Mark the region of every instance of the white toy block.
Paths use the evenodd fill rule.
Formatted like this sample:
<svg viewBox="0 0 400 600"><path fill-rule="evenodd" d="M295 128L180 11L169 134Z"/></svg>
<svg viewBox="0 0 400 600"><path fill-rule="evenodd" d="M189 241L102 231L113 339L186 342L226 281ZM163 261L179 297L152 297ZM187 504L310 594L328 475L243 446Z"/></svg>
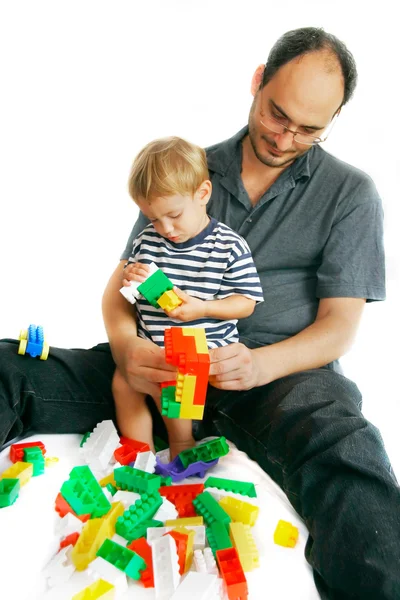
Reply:
<svg viewBox="0 0 400 600"><path fill-rule="evenodd" d="M220 585L216 574L198 573L193 571L189 571L175 592L171 597L171 600L216 600L220 598Z"/></svg>
<svg viewBox="0 0 400 600"><path fill-rule="evenodd" d="M178 557L175 540L170 536L166 535L152 542L152 556L156 599L160 600L169 599L177 588L180 580Z"/></svg>
<svg viewBox="0 0 400 600"><path fill-rule="evenodd" d="M93 582L99 579L107 581L115 587L115 600L119 600L120 596L124 595L128 589L127 577L124 572L120 570L110 563L101 557L96 557L96 559L90 563L87 569L88 576Z"/></svg>
<svg viewBox="0 0 400 600"><path fill-rule="evenodd" d="M47 580L49 587L54 587L64 585L70 578L75 571L75 567L71 560L71 545L61 549L49 562L45 567L43 571L43 575Z"/></svg>
<svg viewBox="0 0 400 600"><path fill-rule="evenodd" d="M166 498L162 498L163 503L152 518L156 520L164 522L168 520L178 519L178 512L174 504Z"/></svg>
<svg viewBox="0 0 400 600"><path fill-rule="evenodd" d="M112 460L114 451L120 444L120 439L112 420L105 420L97 424L97 425L80 450L83 457L93 472L99 474L108 468L110 461Z"/></svg>
<svg viewBox="0 0 400 600"><path fill-rule="evenodd" d="M154 473L155 469L156 462L156 458L154 453L150 451L140 452L138 453L134 464L134 468L150 473Z"/></svg>
<svg viewBox="0 0 400 600"><path fill-rule="evenodd" d="M222 498L227 497L231 497L241 501L244 501L255 506L259 506L259 499L256 497L251 497L244 495L228 491L213 487L208 487L203 490L211 494L218 503Z"/></svg>
<svg viewBox="0 0 400 600"><path fill-rule="evenodd" d="M145 282L131 281L129 286L123 286L119 291L131 304L135 304L136 300L139 298L140 294L138 287ZM150 270L149 274L144 281L145 281L154 273L159 270L157 266L153 262L148 265Z"/></svg>
<svg viewBox="0 0 400 600"><path fill-rule="evenodd" d="M127 540L120 535L116 533L112 536L111 540L122 546L126 547L127 543L128 543Z"/></svg>
<svg viewBox="0 0 400 600"><path fill-rule="evenodd" d="M112 503L114 502L114 498L112 494L109 489L105 488L107 487L102 487L102 491L104 495L110 503Z"/></svg>
<svg viewBox="0 0 400 600"><path fill-rule="evenodd" d="M141 498L141 495L137 493L123 490L119 490L114 494L113 498L113 502L121 502L124 506L126 509L135 504L135 502Z"/></svg>
<svg viewBox="0 0 400 600"><path fill-rule="evenodd" d="M193 545L193 549L203 549L205 546L206 537L205 532L205 525L192 526L194 525L185 525L186 529L195 531L195 533ZM175 528L176 527L170 526L166 527L149 527L147 530L147 536L146 536L148 544L151 545L154 541Z"/></svg>
<svg viewBox="0 0 400 600"><path fill-rule="evenodd" d="M159 461L165 464L168 464L170 461L170 452L169 448L164 448L166 449L161 450L156 453L156 457L160 460Z"/></svg>
<svg viewBox="0 0 400 600"><path fill-rule="evenodd" d="M200 573L217 574L218 570L215 559L212 552L211 548L204 548L204 550L196 549L194 552L194 562L196 571Z"/></svg>
<svg viewBox="0 0 400 600"><path fill-rule="evenodd" d="M71 513L67 513L63 518L58 518L55 525L55 534L61 538L66 537L72 533L76 532L81 533L83 525L83 522Z"/></svg>

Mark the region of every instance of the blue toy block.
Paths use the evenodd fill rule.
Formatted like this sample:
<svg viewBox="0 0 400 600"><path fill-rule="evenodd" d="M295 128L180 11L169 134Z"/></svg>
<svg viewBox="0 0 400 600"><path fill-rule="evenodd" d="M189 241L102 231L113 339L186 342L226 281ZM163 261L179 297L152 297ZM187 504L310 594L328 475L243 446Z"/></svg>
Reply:
<svg viewBox="0 0 400 600"><path fill-rule="evenodd" d="M20 342L18 352L19 354L24 355L27 353L34 358L39 356L41 360L46 360L49 352L49 347L44 337L43 327L30 324L27 330L22 330L19 337Z"/></svg>

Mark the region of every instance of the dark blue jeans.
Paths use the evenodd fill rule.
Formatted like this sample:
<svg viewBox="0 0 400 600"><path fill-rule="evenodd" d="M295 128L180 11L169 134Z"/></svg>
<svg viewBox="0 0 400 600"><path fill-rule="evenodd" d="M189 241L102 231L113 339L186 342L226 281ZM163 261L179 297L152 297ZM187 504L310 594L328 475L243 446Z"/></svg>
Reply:
<svg viewBox="0 0 400 600"><path fill-rule="evenodd" d="M204 419L200 426L200 435L224 435L255 460L282 487L296 511L304 520L310 533L306 548L306 558L313 567L316 584L322 599L400 600L400 493L378 430L364 418L361 412L361 394L353 382L329 368L321 368L288 376L265 386L245 392L223 392L210 386ZM84 432L90 430L101 420L114 417L111 383L114 365L107 343L90 350L65 350L52 347L47 362L17 355L17 342L5 340L0 343L0 446L8 440L31 430L43 432ZM154 410L154 429L158 435L166 434L160 417Z"/></svg>

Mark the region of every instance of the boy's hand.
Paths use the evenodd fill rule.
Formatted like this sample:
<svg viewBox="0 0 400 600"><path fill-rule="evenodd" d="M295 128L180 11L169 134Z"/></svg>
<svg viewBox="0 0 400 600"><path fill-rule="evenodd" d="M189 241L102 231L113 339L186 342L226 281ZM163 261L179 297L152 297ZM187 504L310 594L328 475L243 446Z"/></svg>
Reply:
<svg viewBox="0 0 400 600"><path fill-rule="evenodd" d="M174 286L173 290L182 301L182 304L178 307L171 311L167 312L168 316L185 322L202 318L206 316L206 303L202 300L191 296L185 292Z"/></svg>
<svg viewBox="0 0 400 600"><path fill-rule="evenodd" d="M150 273L150 269L148 265L138 262L134 262L136 263L131 263L126 266L123 271L123 280L122 282L124 286L129 286L131 281L144 282Z"/></svg>

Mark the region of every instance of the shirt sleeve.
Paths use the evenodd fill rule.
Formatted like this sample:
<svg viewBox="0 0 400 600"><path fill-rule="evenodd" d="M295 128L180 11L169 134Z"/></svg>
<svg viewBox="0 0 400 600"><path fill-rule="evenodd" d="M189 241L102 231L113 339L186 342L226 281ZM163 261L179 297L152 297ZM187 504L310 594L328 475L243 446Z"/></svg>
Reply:
<svg viewBox="0 0 400 600"><path fill-rule="evenodd" d="M229 259L229 265L225 272L221 281L220 289L215 299L222 299L234 295L243 295L259 303L264 301L261 283L248 244L242 239L233 246Z"/></svg>
<svg viewBox="0 0 400 600"><path fill-rule="evenodd" d="M149 220L140 212L135 224L134 225L127 242L125 249L121 255L119 260L128 260L132 253L135 239L144 229L149 223Z"/></svg>
<svg viewBox="0 0 400 600"><path fill-rule="evenodd" d="M382 203L374 184L369 177L365 177L353 192L352 197L341 202L338 207L332 229L323 251L321 264L317 272L317 281L316 294L318 298L339 297L348 297L365 298L367 302L385 299L385 262L383 240L383 212Z"/></svg>

